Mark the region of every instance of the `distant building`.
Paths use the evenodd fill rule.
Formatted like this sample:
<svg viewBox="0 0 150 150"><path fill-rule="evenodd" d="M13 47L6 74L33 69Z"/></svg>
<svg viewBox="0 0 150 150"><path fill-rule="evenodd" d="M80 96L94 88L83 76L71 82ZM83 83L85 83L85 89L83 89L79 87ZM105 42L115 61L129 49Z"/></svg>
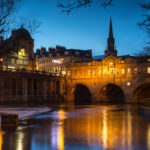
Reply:
<svg viewBox="0 0 150 150"><path fill-rule="evenodd" d="M18 69L31 70L35 70L35 61L33 53L34 41L31 37L31 36L28 31L21 26L21 28L12 31L11 35L8 39L4 40L3 39L1 36L0 41L0 65L1 69Z"/></svg>
<svg viewBox="0 0 150 150"><path fill-rule="evenodd" d="M92 50L87 50L71 49L67 49L64 47L60 46L56 46L56 48L49 48L47 52L46 49L46 48L37 49L35 54L34 55L36 59L37 65L37 70L42 71L58 73L66 73L61 69L64 68L67 63L75 62L80 61L84 61L88 60L92 58Z"/></svg>

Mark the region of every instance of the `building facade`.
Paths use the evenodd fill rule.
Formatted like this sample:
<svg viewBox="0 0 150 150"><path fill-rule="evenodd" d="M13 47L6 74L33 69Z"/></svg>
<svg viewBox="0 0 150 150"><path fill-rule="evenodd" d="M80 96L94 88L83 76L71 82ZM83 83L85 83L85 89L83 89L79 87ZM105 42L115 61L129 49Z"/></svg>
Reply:
<svg viewBox="0 0 150 150"><path fill-rule="evenodd" d="M64 47L60 46L56 46L56 48L49 48L47 52L46 49L46 48L37 49L35 54L34 54L36 59L37 65L37 70L42 71L50 72L53 73L66 74L65 67L68 63L80 61L84 61L88 60L92 58L92 50L85 50L71 49L67 49Z"/></svg>
<svg viewBox="0 0 150 150"><path fill-rule="evenodd" d="M34 41L31 37L31 36L28 31L21 26L22 27L16 30L13 30L10 37L4 41L2 37L1 36L0 43L0 63L1 69L5 69L5 70L9 69L14 70L19 69L30 70L34 70L36 69L34 55L33 56Z"/></svg>

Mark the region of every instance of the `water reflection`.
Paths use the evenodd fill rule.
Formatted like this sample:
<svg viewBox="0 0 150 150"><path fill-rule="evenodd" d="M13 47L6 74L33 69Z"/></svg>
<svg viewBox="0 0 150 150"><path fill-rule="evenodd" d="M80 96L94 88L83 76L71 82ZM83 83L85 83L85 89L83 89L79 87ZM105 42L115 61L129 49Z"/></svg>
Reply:
<svg viewBox="0 0 150 150"><path fill-rule="evenodd" d="M146 117L140 116L137 112L133 107L123 106L88 106L82 107L83 108L78 107L73 109L69 109L66 107L55 111L48 114L42 115L33 119L26 121L26 124L18 126L16 129L10 130L6 130L6 135L0 134L1 144L4 140L3 150L10 148L13 150L49 150L49 149L53 150L88 149L92 150L101 149L119 149L123 150L141 149L150 149L150 122Z"/></svg>
<svg viewBox="0 0 150 150"><path fill-rule="evenodd" d="M107 133L108 135L107 128L107 115L106 110L104 110L103 115L103 123L102 136L103 143L105 150L107 147Z"/></svg>
<svg viewBox="0 0 150 150"><path fill-rule="evenodd" d="M58 150L64 150L64 121L66 117L65 116L66 112L64 110L60 109L56 114L56 118L59 120L54 121L52 125L51 141L53 147L57 147Z"/></svg>
<svg viewBox="0 0 150 150"><path fill-rule="evenodd" d="M2 150L3 140L3 135L6 133L3 131L1 131L1 125L0 128L0 150Z"/></svg>

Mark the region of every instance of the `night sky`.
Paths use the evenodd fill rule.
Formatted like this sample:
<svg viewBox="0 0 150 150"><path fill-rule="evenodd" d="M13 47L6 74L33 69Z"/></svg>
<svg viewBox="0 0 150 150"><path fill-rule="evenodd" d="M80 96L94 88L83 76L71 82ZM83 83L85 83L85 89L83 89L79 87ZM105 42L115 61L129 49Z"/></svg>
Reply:
<svg viewBox="0 0 150 150"><path fill-rule="evenodd" d="M113 30L116 43L116 47L119 55L123 55L128 54L133 55L134 53L142 50L144 45L147 38L146 33L139 28L136 24L142 19L141 16L143 13L141 9L138 4L145 0L119 0L111 7L105 9L101 7L98 3L90 6L92 7L82 8L78 9L71 12L70 15L62 14L61 9L57 7L58 0L25 0L21 3L20 8L18 11L18 16L29 16L38 19L42 23L38 33L34 33L33 37L35 41L35 45L34 49L39 48L42 46L47 48L50 47L54 47L57 45L65 46L66 48L83 49L93 49L93 55L103 55L106 48L108 34L109 30L109 25L110 17L111 15L113 26Z"/></svg>

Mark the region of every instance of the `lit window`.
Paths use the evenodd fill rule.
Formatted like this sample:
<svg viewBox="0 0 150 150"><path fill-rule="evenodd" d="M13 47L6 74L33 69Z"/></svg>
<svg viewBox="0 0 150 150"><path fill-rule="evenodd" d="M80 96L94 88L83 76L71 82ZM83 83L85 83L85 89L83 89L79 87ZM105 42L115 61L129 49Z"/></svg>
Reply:
<svg viewBox="0 0 150 150"><path fill-rule="evenodd" d="M124 63L126 61L122 60L121 63Z"/></svg>
<svg viewBox="0 0 150 150"><path fill-rule="evenodd" d="M111 63L110 61L109 65L113 65L112 61Z"/></svg>
<svg viewBox="0 0 150 150"><path fill-rule="evenodd" d="M68 74L69 77L71 75L71 71L69 69Z"/></svg>
<svg viewBox="0 0 150 150"><path fill-rule="evenodd" d="M96 71L93 71L93 74L96 75Z"/></svg>
<svg viewBox="0 0 150 150"><path fill-rule="evenodd" d="M80 71L78 71L78 76L80 76Z"/></svg>
<svg viewBox="0 0 150 150"><path fill-rule="evenodd" d="M150 74L150 67L148 67L147 70L148 74Z"/></svg>
<svg viewBox="0 0 150 150"><path fill-rule="evenodd" d="M132 84L129 82L127 82L127 86L130 86Z"/></svg>
<svg viewBox="0 0 150 150"><path fill-rule="evenodd" d="M134 68L134 73L137 73L137 68Z"/></svg>
<svg viewBox="0 0 150 150"><path fill-rule="evenodd" d="M99 74L101 74L101 70L99 70Z"/></svg>
<svg viewBox="0 0 150 150"><path fill-rule="evenodd" d="M103 70L103 74L105 75L106 74L106 70Z"/></svg>
<svg viewBox="0 0 150 150"><path fill-rule="evenodd" d="M131 72L131 69L129 67L128 69L128 74L132 73Z"/></svg>
<svg viewBox="0 0 150 150"><path fill-rule="evenodd" d="M149 62L150 62L150 59L146 60Z"/></svg>
<svg viewBox="0 0 150 150"><path fill-rule="evenodd" d="M88 75L91 75L91 70L88 70Z"/></svg>
<svg viewBox="0 0 150 150"><path fill-rule="evenodd" d="M121 74L125 74L125 69L123 69L125 68L121 69Z"/></svg>
<svg viewBox="0 0 150 150"><path fill-rule="evenodd" d="M25 56L25 49L23 48L22 50L21 48L22 56Z"/></svg>

